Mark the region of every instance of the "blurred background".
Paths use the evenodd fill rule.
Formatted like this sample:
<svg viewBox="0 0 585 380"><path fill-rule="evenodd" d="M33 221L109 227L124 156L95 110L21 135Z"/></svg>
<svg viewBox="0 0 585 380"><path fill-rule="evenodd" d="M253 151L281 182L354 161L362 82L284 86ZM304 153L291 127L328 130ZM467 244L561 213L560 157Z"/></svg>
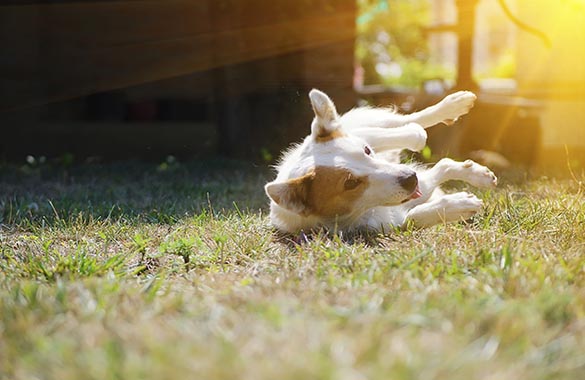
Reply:
<svg viewBox="0 0 585 380"><path fill-rule="evenodd" d="M403 113L419 110L462 88L478 93L476 108L453 126L437 126L430 130L429 146L422 158L429 160L446 155L457 158L470 157L501 170L511 168L557 176L582 173L585 163L585 0L116 0L3 0L0 9L0 162L51 161L82 163L132 159L161 161L170 156L182 160L222 156L272 164L283 148L307 135L312 115L306 92L315 87L327 91L342 112L358 105L397 105Z"/></svg>

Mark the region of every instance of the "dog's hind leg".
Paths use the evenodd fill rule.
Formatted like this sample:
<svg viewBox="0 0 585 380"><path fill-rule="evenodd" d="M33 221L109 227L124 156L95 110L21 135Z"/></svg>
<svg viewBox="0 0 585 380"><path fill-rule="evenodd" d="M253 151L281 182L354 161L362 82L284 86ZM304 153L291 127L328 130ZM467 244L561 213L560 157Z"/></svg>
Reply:
<svg viewBox="0 0 585 380"><path fill-rule="evenodd" d="M407 212L403 225L407 225L408 223L412 223L417 227L427 227L442 223L455 222L469 219L482 209L482 201L472 194L465 192L457 192L459 193L448 194L441 196L426 203L421 204L414 207Z"/></svg>

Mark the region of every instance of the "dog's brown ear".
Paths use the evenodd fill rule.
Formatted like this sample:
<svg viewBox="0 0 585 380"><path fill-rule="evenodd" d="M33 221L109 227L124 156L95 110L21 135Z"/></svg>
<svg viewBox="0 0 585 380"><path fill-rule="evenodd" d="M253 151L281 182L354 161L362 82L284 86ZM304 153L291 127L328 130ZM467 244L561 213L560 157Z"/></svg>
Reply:
<svg viewBox="0 0 585 380"><path fill-rule="evenodd" d="M298 178L292 179L282 182L270 182L265 186L265 190L270 199L283 208L301 215L308 215L311 210L309 195L314 176L313 172Z"/></svg>
<svg viewBox="0 0 585 380"><path fill-rule="evenodd" d="M310 91L309 96L315 115L312 125L312 136L318 140L326 139L333 134L340 128L339 117L335 106L332 100L324 93L316 89Z"/></svg>

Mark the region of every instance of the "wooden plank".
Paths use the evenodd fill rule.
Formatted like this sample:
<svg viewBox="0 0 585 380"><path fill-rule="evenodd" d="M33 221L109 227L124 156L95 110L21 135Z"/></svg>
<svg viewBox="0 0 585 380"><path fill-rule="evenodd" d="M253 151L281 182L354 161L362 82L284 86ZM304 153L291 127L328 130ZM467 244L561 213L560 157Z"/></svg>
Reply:
<svg viewBox="0 0 585 380"><path fill-rule="evenodd" d="M98 157L106 159L152 158L159 159L170 154L183 158L197 158L216 154L219 137L215 125L208 123L180 122L140 122L133 123L110 121L90 122L35 123L17 122L16 127L7 129L3 134L4 139L0 142L0 151L4 159L22 158L24 153L36 156L58 157L64 153L73 154L77 160L91 157ZM19 141L19 144L9 144L14 141Z"/></svg>
<svg viewBox="0 0 585 380"><path fill-rule="evenodd" d="M272 2L268 5L259 0L244 2L235 0L222 2L160 0L154 1L114 1L0 6L0 46L12 53L0 55L0 109L7 109L71 98L79 96L251 61L351 40L354 35L354 10L349 1L338 2L339 6L330 9L319 7L302 12L303 8L284 0ZM223 10L222 3L232 7Z"/></svg>

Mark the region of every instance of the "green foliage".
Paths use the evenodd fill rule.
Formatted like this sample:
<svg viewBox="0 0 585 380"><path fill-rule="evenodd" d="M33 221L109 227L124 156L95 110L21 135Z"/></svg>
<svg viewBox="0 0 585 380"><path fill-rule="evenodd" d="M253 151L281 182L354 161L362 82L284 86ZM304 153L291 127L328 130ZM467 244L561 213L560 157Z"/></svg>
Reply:
<svg viewBox="0 0 585 380"><path fill-rule="evenodd" d="M165 242L161 244L160 249L161 253L176 255L182 257L186 265L189 265L191 255L193 254L196 247L201 245L202 243L201 239L196 236L192 236L190 237L181 237L174 240L165 241Z"/></svg>
<svg viewBox="0 0 585 380"><path fill-rule="evenodd" d="M139 253L143 256L146 254L146 250L150 241L150 239L146 237L141 234L138 234L133 237L132 243L133 249L134 251Z"/></svg>
<svg viewBox="0 0 585 380"><path fill-rule="evenodd" d="M421 152L420 151L422 158L426 161L430 161L432 154L431 148L427 145L428 146L425 146Z"/></svg>
<svg viewBox="0 0 585 380"><path fill-rule="evenodd" d="M430 6L428 0L359 0L358 5L359 15L357 21L358 36L356 42L356 58L365 71L364 84L373 84L382 83L388 85L409 87L414 88L418 87L426 80L441 78L453 78L453 72L430 62L428 43L423 29L430 24Z"/></svg>
<svg viewBox="0 0 585 380"><path fill-rule="evenodd" d="M16 255L12 252L8 251L4 254L4 262L0 264L0 268L13 270L17 270L13 274L18 274L24 278L30 278L41 281L54 282L60 280L69 280L87 277L103 276L109 273L118 274L123 273L124 259L121 255L112 255L104 260L100 260L98 255L90 253L87 246L83 245L79 245L74 252L63 255L56 249L52 248L53 242L49 240L42 242L32 237L31 241L41 246L40 252L21 256Z"/></svg>
<svg viewBox="0 0 585 380"><path fill-rule="evenodd" d="M514 78L516 74L516 60L515 53L512 49L508 49L507 51L500 56L494 66L490 67L486 72L480 73L477 75L478 79L491 78Z"/></svg>

